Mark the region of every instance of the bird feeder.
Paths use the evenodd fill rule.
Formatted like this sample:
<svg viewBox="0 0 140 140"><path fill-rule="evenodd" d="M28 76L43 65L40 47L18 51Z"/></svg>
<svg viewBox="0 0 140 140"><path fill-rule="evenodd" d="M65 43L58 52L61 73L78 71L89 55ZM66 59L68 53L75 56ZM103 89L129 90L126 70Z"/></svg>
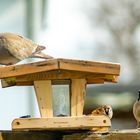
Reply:
<svg viewBox="0 0 140 140"><path fill-rule="evenodd" d="M77 60L65 59L49 59L49 60L37 62L26 64L15 65L2 67L0 69L0 76L2 87L19 86L34 86L40 113L41 118L17 118L13 120L12 125L12 130L27 130L25 129L34 130L39 130L74 129L82 129L101 128L105 128L107 131L111 125L111 121L108 117L103 115L93 116L87 116L83 115L84 101L86 94L86 84L102 84L105 82L111 82L115 83L118 81L118 77L120 72L120 65L115 63L100 62L92 61ZM58 117L53 115L52 91L52 85L61 85L66 83L69 87L70 111L70 116L60 116Z"/></svg>

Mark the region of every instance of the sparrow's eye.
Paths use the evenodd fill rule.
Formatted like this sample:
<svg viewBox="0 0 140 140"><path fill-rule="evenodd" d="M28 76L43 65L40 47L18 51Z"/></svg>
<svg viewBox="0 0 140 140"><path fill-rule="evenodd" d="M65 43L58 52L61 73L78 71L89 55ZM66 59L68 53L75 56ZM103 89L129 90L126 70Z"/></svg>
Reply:
<svg viewBox="0 0 140 140"><path fill-rule="evenodd" d="M109 113L113 111L112 110L111 108L108 108L108 111Z"/></svg>
<svg viewBox="0 0 140 140"><path fill-rule="evenodd" d="M107 115L109 115L109 111L110 112L108 107L107 109L106 107L105 111Z"/></svg>

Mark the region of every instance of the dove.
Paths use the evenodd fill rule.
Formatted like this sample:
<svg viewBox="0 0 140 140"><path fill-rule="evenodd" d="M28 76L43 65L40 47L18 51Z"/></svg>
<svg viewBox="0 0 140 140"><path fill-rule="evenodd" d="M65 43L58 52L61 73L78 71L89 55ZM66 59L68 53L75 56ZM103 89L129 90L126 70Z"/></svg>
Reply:
<svg viewBox="0 0 140 140"><path fill-rule="evenodd" d="M113 112L112 107L108 105L104 105L104 106L98 108L92 111L90 115L94 115L92 116L97 115L103 115L107 116L111 119L113 115Z"/></svg>
<svg viewBox="0 0 140 140"><path fill-rule="evenodd" d="M12 33L0 33L0 64L3 65L12 65L17 63L27 58L38 58L49 59L53 58L53 57L43 53L44 52L40 52L45 49L45 47L37 44L35 43L31 40L16 34Z"/></svg>
<svg viewBox="0 0 140 140"><path fill-rule="evenodd" d="M133 114L137 122L137 126L135 127L139 128L140 118L140 92L139 90L139 95L137 100L135 102L133 106Z"/></svg>

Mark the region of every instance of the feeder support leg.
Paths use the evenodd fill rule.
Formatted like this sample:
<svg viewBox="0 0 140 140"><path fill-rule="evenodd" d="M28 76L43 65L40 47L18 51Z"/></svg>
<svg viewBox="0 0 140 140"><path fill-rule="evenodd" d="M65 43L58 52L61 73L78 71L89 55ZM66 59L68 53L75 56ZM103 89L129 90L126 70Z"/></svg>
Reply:
<svg viewBox="0 0 140 140"><path fill-rule="evenodd" d="M40 112L41 117L53 117L53 113L52 100L52 89L51 80L45 80L41 81L34 81L34 86L36 94L37 99Z"/></svg>
<svg viewBox="0 0 140 140"><path fill-rule="evenodd" d="M83 114L84 102L86 91L86 80L84 79L72 79L71 82L70 90L71 94L71 116L82 116Z"/></svg>

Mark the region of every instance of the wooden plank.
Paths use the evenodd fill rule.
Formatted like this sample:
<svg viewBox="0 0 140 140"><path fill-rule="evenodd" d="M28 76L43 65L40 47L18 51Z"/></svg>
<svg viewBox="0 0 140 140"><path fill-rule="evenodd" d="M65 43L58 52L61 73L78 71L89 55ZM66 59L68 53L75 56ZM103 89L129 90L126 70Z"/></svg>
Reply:
<svg viewBox="0 0 140 140"><path fill-rule="evenodd" d="M85 79L87 80L87 84L104 84L106 81L103 79L98 79L94 78L96 79L91 78L87 78L89 79Z"/></svg>
<svg viewBox="0 0 140 140"><path fill-rule="evenodd" d="M7 79L2 79L1 82L2 88L4 88L14 86L31 86L35 83L32 81L28 81L16 80L16 81L12 83L12 82L7 81ZM105 79L87 79L87 84L104 84L104 82L108 82L103 80ZM61 85L64 84L62 85L68 84L70 83L66 81L69 81L67 80L52 80L52 84L55 85Z"/></svg>
<svg viewBox="0 0 140 140"><path fill-rule="evenodd" d="M84 79L72 79L71 82L70 90L71 96L71 116L81 116L83 115L84 101L85 96L86 92L86 80Z"/></svg>
<svg viewBox="0 0 140 140"><path fill-rule="evenodd" d="M7 87L16 86L30 86L34 85L34 81L35 81L37 80L32 81L24 80L20 79L20 80L15 78L15 80L12 80L12 78L9 79L8 77L8 79L6 78L1 80L1 84L3 88ZM70 80L50 80L52 81L52 85L66 85L70 84ZM45 81L43 80L38 80L41 81Z"/></svg>
<svg viewBox="0 0 140 140"><path fill-rule="evenodd" d="M52 80L53 82L53 84L59 84L59 82L63 84L65 84L64 80L65 81L66 81L70 79L75 79L79 78L80 79L84 79L84 77L87 81L87 84L100 84L106 82L111 82L115 83L118 82L118 76L114 75L104 74L94 74L90 73L76 72L64 71L60 71L60 73L52 71L49 72L30 74L22 76L6 78L1 80L2 87L18 86L28 86L33 85L33 81L44 80Z"/></svg>
<svg viewBox="0 0 140 140"><path fill-rule="evenodd" d="M76 92L77 90L77 116L82 116L83 114L84 105L86 92L86 80L84 79L79 79L81 80L77 79L72 79L73 87L72 85L72 89L74 87L77 89L73 91L75 91L74 95ZM77 84L77 88L76 86Z"/></svg>
<svg viewBox="0 0 140 140"><path fill-rule="evenodd" d="M52 117L53 115L52 99L52 89L51 80L46 80L42 81L34 81L34 86L36 93L38 103L41 116L42 117Z"/></svg>
<svg viewBox="0 0 140 140"><path fill-rule="evenodd" d="M2 88L9 87L17 85L16 78L15 77L11 77L9 78L1 79L1 84Z"/></svg>
<svg viewBox="0 0 140 140"><path fill-rule="evenodd" d="M116 75L118 76L120 72L120 66L119 64L103 62L89 61L80 60L62 59L49 59L49 60L38 62L31 63L27 64L16 65L0 67L0 79L10 77L20 76L23 75L35 73L48 71L53 70L61 70L59 69L66 70L78 71L85 72L97 73L106 74L111 74Z"/></svg>
<svg viewBox="0 0 140 140"><path fill-rule="evenodd" d="M17 131L5 130L1 130L0 133L0 140L59 140L60 137L63 137L59 134L61 133L46 131L48 132L44 131L46 132L42 131L43 132L39 131Z"/></svg>
<svg viewBox="0 0 140 140"><path fill-rule="evenodd" d="M15 119L12 123L12 129L15 130L25 129L32 130L60 130L69 129L67 130L76 129L90 129L94 127L99 127L103 126L106 127L110 127L111 125L110 119L108 117L104 116L83 116L79 117L61 117L43 118L21 118Z"/></svg>
<svg viewBox="0 0 140 140"><path fill-rule="evenodd" d="M119 75L120 73L120 64L116 63L105 62L93 61L78 60L66 59L58 59L59 63L59 68L65 70L70 70L79 71L88 72L97 73L108 74L112 74Z"/></svg>
<svg viewBox="0 0 140 140"><path fill-rule="evenodd" d="M45 61L31 63L27 64L16 65L8 66L0 67L0 79L6 78L9 77L13 77L23 75L30 74L38 72L48 71L58 69L58 63L57 59L49 59Z"/></svg>
<svg viewBox="0 0 140 140"><path fill-rule="evenodd" d="M0 140L4 140L1 132L0 133Z"/></svg>
<svg viewBox="0 0 140 140"><path fill-rule="evenodd" d="M66 133L63 137L63 140L81 140L81 138L84 138L86 140L139 140L140 136L140 134L139 130L135 129L134 130L130 129L125 129L127 130L117 130L109 131L108 133L100 134L90 133L90 134L85 132L81 133L71 133L67 135Z"/></svg>
<svg viewBox="0 0 140 140"><path fill-rule="evenodd" d="M59 79L61 80L64 79L62 80L67 79L88 79L86 80L91 79L95 80L98 79L96 80L100 79L104 79L104 81L109 81L116 82L119 80L115 77L119 77L117 75L105 74L90 73L86 72L73 71L63 70L57 70L55 71L43 72L39 73L24 75L25 76L20 76L16 77L16 80L19 81L31 81L40 80L44 80L48 79L49 80L56 79L54 80Z"/></svg>
<svg viewBox="0 0 140 140"><path fill-rule="evenodd" d="M128 129L124 130L117 130L109 131L108 133L100 134L91 133L86 131L51 131L24 131L20 130L16 131L2 130L0 132L0 136L1 134L0 140L139 140L140 138L140 131L136 129Z"/></svg>
<svg viewBox="0 0 140 140"><path fill-rule="evenodd" d="M102 74L87 72L74 71L64 70L52 70L54 71L42 72L31 74L29 74L21 76L17 76L16 79L16 80L29 81L44 80L49 79L47 80L52 79L84 79L82 78L91 79L112 79L113 82L113 80L115 81L117 80L113 77L118 77L117 75L107 74Z"/></svg>

